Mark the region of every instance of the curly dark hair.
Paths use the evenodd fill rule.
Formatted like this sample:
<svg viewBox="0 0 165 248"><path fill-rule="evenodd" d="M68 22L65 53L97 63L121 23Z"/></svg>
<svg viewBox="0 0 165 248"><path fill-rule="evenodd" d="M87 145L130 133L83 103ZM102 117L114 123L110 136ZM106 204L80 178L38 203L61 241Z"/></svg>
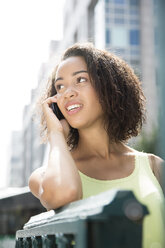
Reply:
<svg viewBox="0 0 165 248"><path fill-rule="evenodd" d="M105 116L105 129L109 137L110 142L114 142L125 141L134 136L137 136L142 127L142 125L145 119L145 100L140 81L128 64L120 58L113 54L107 51L95 48L92 43L76 43L65 51L61 59L61 61L73 56L82 56L87 65L87 68L91 82L97 94ZM56 94L56 91L54 85L55 78L58 65L53 72L51 77L48 82L45 93L40 99L40 104L45 99ZM68 145L73 148L77 146L79 138L78 130L71 127L68 139ZM46 126L42 115L41 122L42 130L46 131Z"/></svg>

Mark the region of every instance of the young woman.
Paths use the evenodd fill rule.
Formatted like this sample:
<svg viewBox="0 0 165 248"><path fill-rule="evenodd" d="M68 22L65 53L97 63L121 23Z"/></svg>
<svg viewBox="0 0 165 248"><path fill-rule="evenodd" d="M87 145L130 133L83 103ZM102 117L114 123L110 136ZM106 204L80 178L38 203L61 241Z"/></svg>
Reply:
<svg viewBox="0 0 165 248"><path fill-rule="evenodd" d="M161 244L157 247L165 247L163 238L164 226L163 218L164 208L164 199L161 187L161 166L162 160L155 155L139 152L126 145L126 141L130 138L138 135L145 117L145 98L142 91L140 83L133 71L124 61L109 52L97 49L91 44L87 43L85 44L76 44L66 50L59 64L55 69L43 95L40 100L41 114L42 134L46 134L50 145L49 157L47 167L42 167L33 172L29 180L29 186L33 194L38 197L45 208L50 209L55 209L68 203L74 201L94 195L112 188L125 189L129 189L133 191L139 201L147 205L150 215L145 218L144 225L144 247L151 247L152 244ZM59 120L52 110L52 104L57 104L64 118Z"/></svg>

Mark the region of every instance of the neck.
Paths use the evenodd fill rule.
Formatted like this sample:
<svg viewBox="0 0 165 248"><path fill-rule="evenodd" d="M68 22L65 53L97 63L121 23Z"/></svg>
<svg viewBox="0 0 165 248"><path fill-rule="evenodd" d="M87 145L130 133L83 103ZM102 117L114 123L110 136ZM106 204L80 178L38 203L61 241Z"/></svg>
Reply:
<svg viewBox="0 0 165 248"><path fill-rule="evenodd" d="M78 153L81 154L82 157L91 157L93 156L101 158L108 159L112 153L115 153L120 152L124 145L121 142L117 143L111 143L108 136L106 131L102 128L95 127L94 129L93 127L88 129L79 130L79 141L77 149Z"/></svg>

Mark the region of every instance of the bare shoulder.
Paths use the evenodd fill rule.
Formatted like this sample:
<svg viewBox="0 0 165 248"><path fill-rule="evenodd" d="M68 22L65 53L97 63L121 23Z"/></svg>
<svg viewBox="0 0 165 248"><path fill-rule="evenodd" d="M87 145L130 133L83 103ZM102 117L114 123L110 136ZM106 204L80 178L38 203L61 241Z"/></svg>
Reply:
<svg viewBox="0 0 165 248"><path fill-rule="evenodd" d="M158 156L157 156L153 154L148 154L148 156L150 163L151 168L153 171L153 172L157 170L160 170L162 168L164 160Z"/></svg>
<svg viewBox="0 0 165 248"><path fill-rule="evenodd" d="M159 181L160 185L162 185L163 167L164 165L163 164L164 160L160 158L160 157L153 154L148 154L148 156L151 168L154 174L158 181Z"/></svg>

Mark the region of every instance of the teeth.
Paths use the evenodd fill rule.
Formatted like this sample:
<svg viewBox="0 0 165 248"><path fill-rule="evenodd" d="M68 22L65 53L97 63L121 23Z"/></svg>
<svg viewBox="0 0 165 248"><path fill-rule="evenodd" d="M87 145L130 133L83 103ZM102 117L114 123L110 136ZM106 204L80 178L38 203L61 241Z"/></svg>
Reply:
<svg viewBox="0 0 165 248"><path fill-rule="evenodd" d="M69 105L71 106L67 107L68 112L69 111L73 109L81 107L81 105L77 104L73 104L75 105Z"/></svg>

